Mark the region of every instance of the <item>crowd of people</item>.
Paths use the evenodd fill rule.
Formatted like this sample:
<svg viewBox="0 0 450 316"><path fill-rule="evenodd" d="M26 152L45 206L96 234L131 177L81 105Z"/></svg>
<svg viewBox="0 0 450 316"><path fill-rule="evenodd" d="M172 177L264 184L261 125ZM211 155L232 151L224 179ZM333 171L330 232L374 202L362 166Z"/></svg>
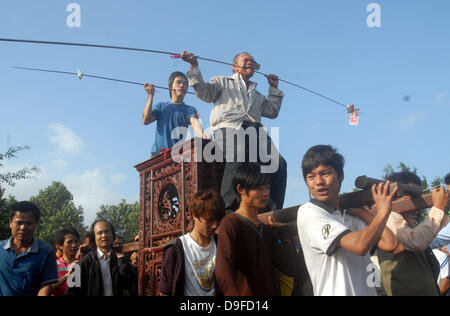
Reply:
<svg viewBox="0 0 450 316"><path fill-rule="evenodd" d="M398 199L396 190L390 190L390 182L421 187L421 180L412 172L393 173L386 182L372 185L371 192L376 208L342 209L340 202L341 185L344 178L344 157L330 145L317 145L308 149L302 159L302 174L312 200L298 207L296 234L286 234L279 230L270 216L264 225L257 215L268 211L283 208L288 167L261 123L261 117L277 118L284 95L278 88L279 79L275 74L266 75L270 87L268 98L257 91L255 82L249 81L259 66L249 53L239 53L233 60L231 76L215 76L208 83L204 81L195 54L184 52L181 58L191 65L188 73L174 72L169 77L170 102L161 102L153 106L154 84L144 84L148 97L142 117L143 124L157 123L152 155L156 155L183 140L183 136L173 137L173 130L191 125L195 133L202 138L211 139L211 135L204 133L195 108L183 103L189 85L201 100L214 104L210 119L217 151L223 156L225 167L220 193L211 189L197 192L189 202L189 210L194 222L193 230L164 246L158 293L163 296L302 296L449 295L449 270L450 218L445 214L449 205L450 173L445 178L446 187L433 188L432 195L433 206L419 225L415 217L417 211L392 211L393 200ZM0 242L0 296L64 296L113 296L136 295L137 272L136 253L131 256L115 250L113 245L123 243L110 222L104 219L96 219L88 233L82 236L73 228L64 228L55 235L56 250L50 245L33 237L40 219L40 210L35 204L25 201L12 205L9 216L11 238ZM235 141L235 131L245 131L243 145ZM264 170L275 161L277 168L270 173Z"/></svg>

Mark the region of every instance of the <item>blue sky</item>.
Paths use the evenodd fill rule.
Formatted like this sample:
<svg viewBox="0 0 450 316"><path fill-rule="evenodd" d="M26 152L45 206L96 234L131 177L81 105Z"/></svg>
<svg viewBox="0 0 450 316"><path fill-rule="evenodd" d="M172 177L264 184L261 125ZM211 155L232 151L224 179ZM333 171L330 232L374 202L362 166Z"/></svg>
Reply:
<svg viewBox="0 0 450 316"><path fill-rule="evenodd" d="M345 109L300 89L281 83L280 88L286 95L278 119L262 121L267 127L280 127L280 151L288 162L288 184L285 207L308 201L307 191L301 176L300 164L303 153L314 144L332 144L346 157L344 191L351 191L356 177L363 174L379 178L387 162L395 166L401 161L418 169L418 173L430 179L449 173L450 61L450 2L446 0L425 1L421 0L373 1L351 0L329 1L317 0L293 1L157 1L51 0L45 1L1 0L0 5L0 37L39 40L77 42L136 47L176 52L191 51L200 56L230 62L236 53L249 50L261 65L261 72L278 74L282 78L315 90L344 104L354 104L361 109L360 126L351 126ZM75 47L36 45L0 42L0 152L5 152L9 146L31 145L31 149L20 154L18 159L8 161L4 170L14 170L26 166L37 166L43 171L32 180L22 181L7 191L20 199L27 199L55 181L62 181L74 195L75 204L83 206L87 223L92 221L100 204L116 204L124 197L128 202L138 201L139 177L133 166L149 158L155 127L141 125L141 116L147 95L142 87L86 78L80 81L74 76L28 72L9 68L15 66L43 68L75 72L79 68L85 73L165 86L171 71L187 71L189 65L164 55ZM200 61L200 67L206 80L215 75L231 74L231 67ZM210 105L188 95L184 101L197 108L205 128L209 127ZM66 22L69 3L77 3L81 9L81 26L70 28ZM376 2L381 8L381 27L369 27L367 5ZM259 90L267 94L268 84L264 77L255 75ZM168 100L168 91L162 90L156 96L155 102Z"/></svg>

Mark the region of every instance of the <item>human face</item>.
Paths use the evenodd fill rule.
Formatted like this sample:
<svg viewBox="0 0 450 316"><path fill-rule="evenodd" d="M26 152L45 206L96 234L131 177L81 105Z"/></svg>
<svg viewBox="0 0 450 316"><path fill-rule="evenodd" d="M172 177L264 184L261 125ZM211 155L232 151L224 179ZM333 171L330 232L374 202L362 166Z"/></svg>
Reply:
<svg viewBox="0 0 450 316"><path fill-rule="evenodd" d="M113 241L113 238L111 229L108 223L102 221L97 223L96 223L94 227L94 231L95 241L98 248L103 249L110 249L112 245Z"/></svg>
<svg viewBox="0 0 450 316"><path fill-rule="evenodd" d="M70 258L74 258L78 251L80 243L78 238L72 234L69 234L65 236L65 238L64 242L62 246L60 244L60 247L62 247L63 254Z"/></svg>
<svg viewBox="0 0 450 316"><path fill-rule="evenodd" d="M270 195L270 184L266 185L262 185L254 189L248 190L243 190L238 184L238 191L241 196L242 203L248 207L260 210L265 208L267 206L267 202Z"/></svg>
<svg viewBox="0 0 450 316"><path fill-rule="evenodd" d="M31 212L20 212L19 210L9 222L10 227L13 238L17 241L22 244L31 244L36 229L38 224L34 216Z"/></svg>
<svg viewBox="0 0 450 316"><path fill-rule="evenodd" d="M194 215L195 229L200 235L201 235L207 238L208 239L210 239L216 231L220 223L220 220L213 218L195 217Z"/></svg>
<svg viewBox="0 0 450 316"><path fill-rule="evenodd" d="M306 175L306 183L309 191L315 199L326 203L338 209L339 209L339 193L341 184L343 177L339 178L339 177L336 171L332 166L321 165L314 169Z"/></svg>
<svg viewBox="0 0 450 316"><path fill-rule="evenodd" d="M188 84L187 80L184 77L180 76L176 76L174 80L172 86L172 92L171 90L172 99L175 100L182 101L184 98L188 89Z"/></svg>
<svg viewBox="0 0 450 316"><path fill-rule="evenodd" d="M242 54L237 57L237 58L234 63L233 68L234 72L238 73L247 78L251 78L254 74L256 67L256 63L252 56L248 54Z"/></svg>

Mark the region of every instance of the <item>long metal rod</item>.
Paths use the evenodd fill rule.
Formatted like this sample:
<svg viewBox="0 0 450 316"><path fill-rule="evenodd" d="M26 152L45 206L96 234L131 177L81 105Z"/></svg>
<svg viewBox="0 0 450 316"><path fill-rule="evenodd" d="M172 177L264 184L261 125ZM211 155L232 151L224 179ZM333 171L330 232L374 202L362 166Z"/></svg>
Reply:
<svg viewBox="0 0 450 316"><path fill-rule="evenodd" d="M130 84L142 86L144 86L144 83L142 83L130 81L118 79L106 77L87 74L83 73L83 77L89 77L99 79L112 81ZM16 66L10 68L25 70L42 72L53 73L65 74L72 75L78 75L78 73L74 72L70 72L54 70L42 69L35 68L21 67L14 67ZM170 88L155 85L154 87L159 89L172 90ZM194 94L196 93L189 92L185 92L188 94Z"/></svg>
<svg viewBox="0 0 450 316"><path fill-rule="evenodd" d="M66 42L48 41L34 40L12 39L8 38L0 38L0 41L9 42L27 43L36 44L59 45L72 46L91 47L95 48L116 49L121 50L136 51L169 55L178 55L178 53L170 52L166 51L136 48L120 46L103 45L93 44L80 43ZM315 91L294 83L287 81L283 79L279 78L279 81L296 87L302 89L315 95L337 104L346 108L346 105ZM227 65L233 65L233 64L226 62L221 61L197 56L198 59ZM262 75L267 77L268 75L262 72L256 71L255 72Z"/></svg>

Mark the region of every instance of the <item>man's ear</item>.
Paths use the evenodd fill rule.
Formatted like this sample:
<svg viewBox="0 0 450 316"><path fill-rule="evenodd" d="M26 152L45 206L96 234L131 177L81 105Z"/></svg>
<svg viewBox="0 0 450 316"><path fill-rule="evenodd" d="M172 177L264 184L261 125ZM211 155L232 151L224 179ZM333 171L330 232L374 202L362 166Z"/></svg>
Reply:
<svg viewBox="0 0 450 316"><path fill-rule="evenodd" d="M240 184L237 184L237 188L236 189L238 194L243 194L245 191Z"/></svg>
<svg viewBox="0 0 450 316"><path fill-rule="evenodd" d="M237 186L237 194L240 195L247 195L247 190L243 188L242 187L239 183Z"/></svg>

